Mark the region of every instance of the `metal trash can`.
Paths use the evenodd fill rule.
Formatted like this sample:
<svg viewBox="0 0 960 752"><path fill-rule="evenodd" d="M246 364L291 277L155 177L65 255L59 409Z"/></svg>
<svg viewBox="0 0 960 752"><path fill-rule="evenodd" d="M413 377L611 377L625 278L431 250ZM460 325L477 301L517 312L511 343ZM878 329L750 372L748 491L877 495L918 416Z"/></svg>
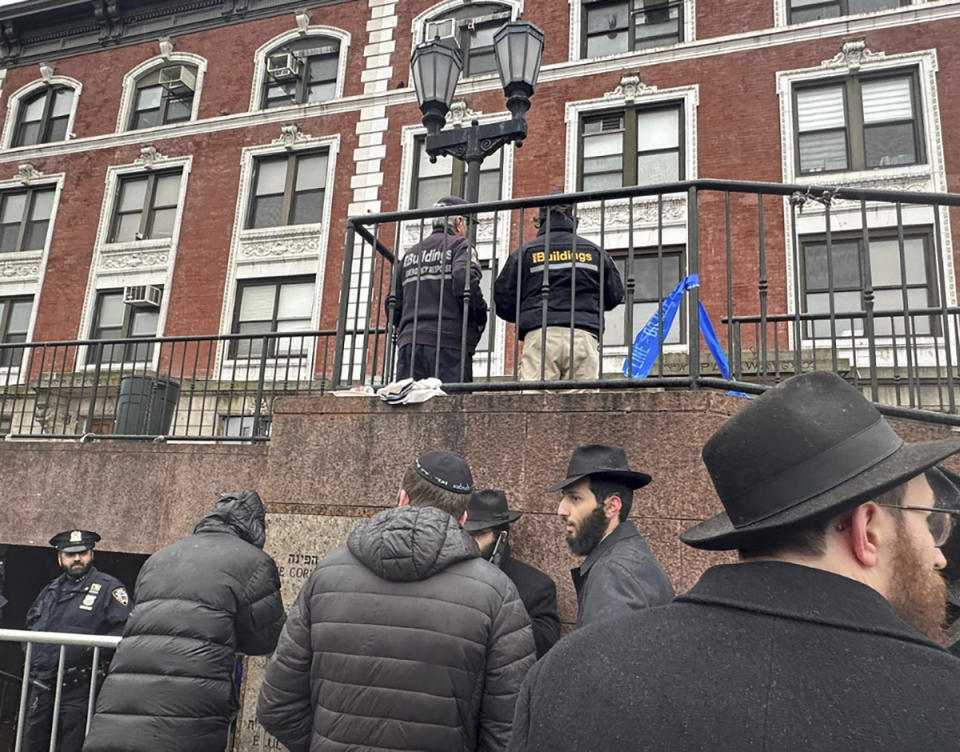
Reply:
<svg viewBox="0 0 960 752"><path fill-rule="evenodd" d="M116 408L114 433L122 435L168 435L179 397L180 387L177 382L161 380L151 376L126 376L121 378Z"/></svg>

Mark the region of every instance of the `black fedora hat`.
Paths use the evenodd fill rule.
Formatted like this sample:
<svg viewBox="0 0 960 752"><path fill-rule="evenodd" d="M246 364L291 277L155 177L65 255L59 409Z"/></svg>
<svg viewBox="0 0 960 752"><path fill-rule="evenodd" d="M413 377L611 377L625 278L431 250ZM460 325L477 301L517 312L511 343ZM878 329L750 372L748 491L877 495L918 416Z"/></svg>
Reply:
<svg viewBox="0 0 960 752"><path fill-rule="evenodd" d="M960 475L943 466L930 467L926 472L926 476L935 496L935 506L948 509L960 509Z"/></svg>
<svg viewBox="0 0 960 752"><path fill-rule="evenodd" d="M522 512L509 509L505 493L501 490L486 489L482 490L475 490L471 495L467 508L467 519L462 528L468 532L474 532L512 523L521 516Z"/></svg>
<svg viewBox="0 0 960 752"><path fill-rule="evenodd" d="M550 487L547 492L558 491L589 476L600 476L618 481L631 488L639 488L650 483L651 478L648 474L630 470L625 452L622 448L599 444L593 444L578 447L573 453L568 465L567 476L564 480Z"/></svg>
<svg viewBox="0 0 960 752"><path fill-rule="evenodd" d="M838 514L903 483L960 450L960 438L907 444L897 435L875 407L862 396L858 390L833 373L815 372L795 376L742 407L704 445L702 456L725 511L690 528L679 536L685 543L701 549L723 550L776 542L776 531L829 513Z"/></svg>

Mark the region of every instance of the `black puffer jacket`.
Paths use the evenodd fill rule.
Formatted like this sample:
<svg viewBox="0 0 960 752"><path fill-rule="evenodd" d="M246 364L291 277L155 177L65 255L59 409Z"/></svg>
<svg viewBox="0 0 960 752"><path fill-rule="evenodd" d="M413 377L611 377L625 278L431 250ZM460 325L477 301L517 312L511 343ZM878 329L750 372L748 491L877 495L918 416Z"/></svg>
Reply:
<svg viewBox="0 0 960 752"><path fill-rule="evenodd" d="M194 534L157 552L143 565L135 588L136 603L100 694L83 752L224 752L228 725L236 709L235 652L262 655L274 649L284 620L277 569L272 558L261 550L265 540L263 504L256 492L244 491L221 495L213 512L198 523Z"/></svg>
<svg viewBox="0 0 960 752"><path fill-rule="evenodd" d="M519 338L523 337L530 331L547 326L574 327L599 335L602 312L611 310L623 301L624 289L620 273L609 255L595 244L575 234L572 220L554 211L550 216L549 255L545 251L547 244L547 224L542 225L534 238L509 256L495 283L494 295L497 316L509 322L517 323ZM544 321L541 288L546 267L549 286L546 315ZM601 268L603 275L603 295L601 311ZM575 278L575 288L571 306L571 291ZM519 321L517 321L517 301L519 295Z"/></svg>
<svg viewBox="0 0 960 752"><path fill-rule="evenodd" d="M347 547L331 552L308 579L290 613L260 693L258 715L263 726L293 752L400 750L442 752L506 749L511 730L514 703L520 685L536 656L528 616L512 582L504 573L479 557L476 545L451 516L437 509L406 507L383 511L351 534Z"/></svg>

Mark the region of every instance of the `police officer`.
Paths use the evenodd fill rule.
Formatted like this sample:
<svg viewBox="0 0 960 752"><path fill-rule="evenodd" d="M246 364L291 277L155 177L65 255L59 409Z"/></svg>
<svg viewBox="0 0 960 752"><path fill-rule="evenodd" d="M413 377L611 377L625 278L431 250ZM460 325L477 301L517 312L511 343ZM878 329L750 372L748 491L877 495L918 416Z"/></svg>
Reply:
<svg viewBox="0 0 960 752"><path fill-rule="evenodd" d="M130 611L128 594L119 580L92 567L93 549L100 536L94 532L74 529L57 534L49 542L55 547L63 573L40 592L27 614L26 625L28 630L103 635L121 633ZM34 644L30 675L30 692L22 748L24 752L42 752L49 749L60 647L50 644ZM83 742L91 677L92 648L80 647L66 648L56 749L60 752L80 752Z"/></svg>

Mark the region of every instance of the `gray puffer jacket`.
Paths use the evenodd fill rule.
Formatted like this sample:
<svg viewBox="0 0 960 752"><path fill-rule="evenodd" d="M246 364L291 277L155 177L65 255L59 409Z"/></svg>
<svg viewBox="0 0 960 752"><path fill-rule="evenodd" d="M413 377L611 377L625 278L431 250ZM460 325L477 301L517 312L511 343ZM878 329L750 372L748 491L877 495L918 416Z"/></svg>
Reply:
<svg viewBox="0 0 960 752"><path fill-rule="evenodd" d="M222 752L226 745L228 728L237 707L234 655L238 652L254 655L268 653L275 647L284 619L278 572L273 559L261 550L265 541L264 508L258 495L250 490L222 494L213 511L199 522L193 535L156 552L142 567L136 583L134 606L96 705L96 712L83 749L92 752Z"/></svg>
<svg viewBox="0 0 960 752"><path fill-rule="evenodd" d="M529 618L513 584L505 574L479 557L477 546L450 515L438 509L406 507L383 511L350 534L347 547L331 551L309 578L290 611L261 690L257 715L265 728L293 752L400 750L435 752L505 750L508 744L515 701L521 683L536 658Z"/></svg>

